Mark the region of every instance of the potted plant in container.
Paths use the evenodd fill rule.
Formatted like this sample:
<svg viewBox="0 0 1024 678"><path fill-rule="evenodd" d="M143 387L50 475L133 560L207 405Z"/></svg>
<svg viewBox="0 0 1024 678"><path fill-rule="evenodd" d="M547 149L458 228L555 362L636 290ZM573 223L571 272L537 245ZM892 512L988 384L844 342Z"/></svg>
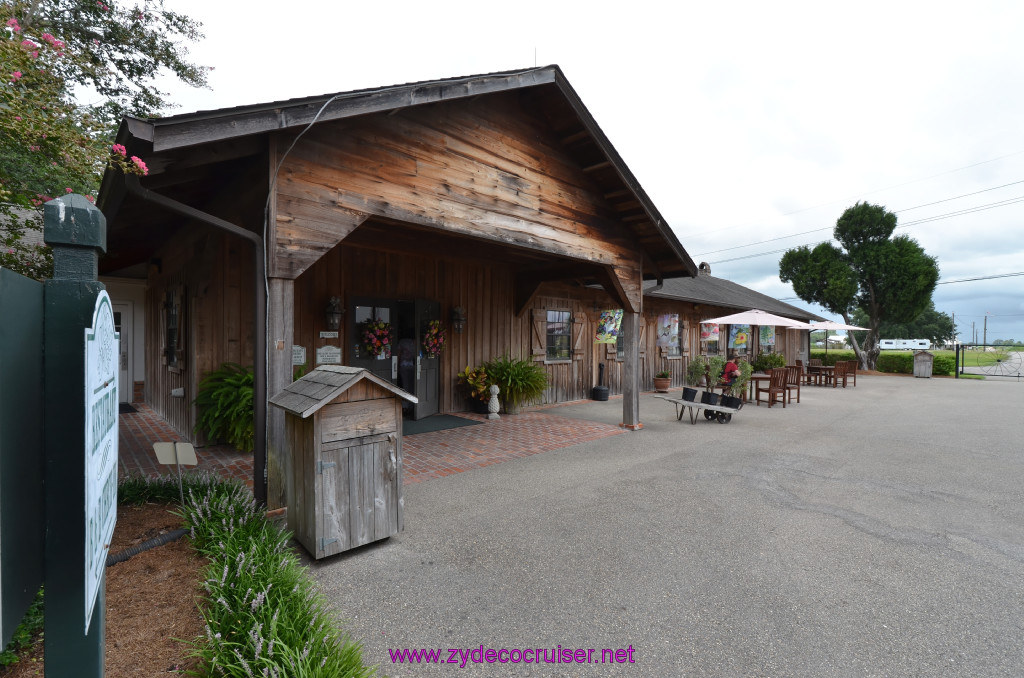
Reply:
<svg viewBox="0 0 1024 678"><path fill-rule="evenodd" d="M515 359L506 354L486 362L483 366L487 374L487 385L495 384L500 388L499 396L505 414L517 414L524 405L540 401L548 385L547 374L542 365L529 359Z"/></svg>
<svg viewBox="0 0 1024 678"><path fill-rule="evenodd" d="M663 370L656 373L653 378L654 387L657 392L667 392L671 384L671 372L668 370Z"/></svg>
<svg viewBox="0 0 1024 678"><path fill-rule="evenodd" d="M687 387L683 389L683 400L696 401L697 397L697 392L696 387L700 386L705 377L707 370L707 362L704 356L696 355L691 358L688 363L686 373L686 381Z"/></svg>
<svg viewBox="0 0 1024 678"><path fill-rule="evenodd" d="M723 394L719 402L724 406L739 409L743 406L742 395L753 371L752 366L747 362L738 360L737 363L739 373L730 385L728 390L728 394Z"/></svg>
<svg viewBox="0 0 1024 678"><path fill-rule="evenodd" d="M708 388L702 396L701 402L706 404L715 405L719 403L718 395L711 390L720 380L725 364L725 359L720 356L712 356L708 358L707 378Z"/></svg>
<svg viewBox="0 0 1024 678"><path fill-rule="evenodd" d="M487 404L490 398L488 388L490 384L485 366L473 368L468 366L457 375L459 388L468 401L470 410L477 413L487 414Z"/></svg>

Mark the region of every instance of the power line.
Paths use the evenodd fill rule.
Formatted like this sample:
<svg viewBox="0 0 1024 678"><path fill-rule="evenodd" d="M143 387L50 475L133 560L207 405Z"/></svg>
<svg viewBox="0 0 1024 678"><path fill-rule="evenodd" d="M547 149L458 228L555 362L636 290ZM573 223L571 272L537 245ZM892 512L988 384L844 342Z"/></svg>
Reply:
<svg viewBox="0 0 1024 678"><path fill-rule="evenodd" d="M710 254L734 250L789 238L832 229L832 226L828 226L786 235L746 244L729 247L702 253L694 256L701 257ZM893 213L900 213L955 200L1023 183L1024 179L1014 182L936 201L894 211ZM967 208L963 211L929 217L900 224L897 228L903 228L949 216L954 216L973 211L980 211L985 205L974 208ZM1024 200L1024 196L995 203L990 203L991 206L1002 206L1002 204L1010 204Z"/></svg>
<svg viewBox="0 0 1024 678"><path fill-rule="evenodd" d="M924 218L900 224L897 228L906 228L912 226L941 220L1024 202L1024 196L1018 196L1013 198L977 206L956 211ZM715 264L724 263L784 252L799 246L816 246L825 242L831 242L832 238L814 243L806 243L802 245L791 246L786 248L715 261L710 263ZM748 245L734 247L696 255L698 257L717 252L726 251L782 239L793 236L784 236L777 238L771 239ZM827 230L829 227L816 229L795 235L801 235L818 231Z"/></svg>
<svg viewBox="0 0 1024 678"><path fill-rule="evenodd" d="M855 199L875 193L905 186L961 171L1022 154L1024 150L1014 152L987 160L979 162L899 184L863 192L847 198L834 200L814 206L803 208L782 214L781 216L789 216L826 206ZM715 233L749 226L748 223L735 226L716 229ZM692 235L702 235L709 232L703 232Z"/></svg>
<svg viewBox="0 0 1024 678"><path fill-rule="evenodd" d="M939 285L975 281L995 279L1024 276L1024 271L1020 272L1008 273L1000 274L996 274L988 276L982 276L955 280L941 281L937 283Z"/></svg>

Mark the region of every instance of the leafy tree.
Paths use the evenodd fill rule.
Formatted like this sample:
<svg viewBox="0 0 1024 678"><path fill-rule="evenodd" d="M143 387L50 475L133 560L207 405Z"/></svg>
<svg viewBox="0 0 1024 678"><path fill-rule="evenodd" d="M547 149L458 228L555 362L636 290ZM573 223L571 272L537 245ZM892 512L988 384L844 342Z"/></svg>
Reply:
<svg viewBox="0 0 1024 678"><path fill-rule="evenodd" d="M927 255L917 242L905 235L893 236L897 223L897 217L883 207L860 202L844 211L837 221L833 234L840 247L824 242L812 250L805 246L787 251L780 260L780 277L783 282L790 282L798 296L806 302L819 304L851 324L853 311L858 308L866 315L869 330L863 338L863 349L855 336L850 339L861 366L873 370L879 353L878 340L881 323L907 323L918 317L929 305L939 274L935 258Z"/></svg>
<svg viewBox="0 0 1024 678"><path fill-rule="evenodd" d="M929 339L933 344L940 345L952 341L955 334L953 320L948 314L937 311L934 306L934 302L929 302L928 307L916 318L907 323L884 322L879 326L880 338L893 339ZM852 312L853 324L862 326L867 324L871 321L861 309L857 308ZM857 338L862 341L866 333L862 332L856 332Z"/></svg>
<svg viewBox="0 0 1024 678"><path fill-rule="evenodd" d="M40 205L56 196L74 192L90 197L97 190L103 170L109 165L138 175L147 172L144 159L127 157L122 147L110 145L122 115L152 116L168 106L164 93L154 87L156 77L168 71L193 86L204 86L206 71L185 61L181 40L199 39L198 25L181 15L163 9L163 0L120 6L108 0L3 0L0 11L0 202L0 265L33 277L45 277L53 269L47 248L34 244L27 234L41 228ZM82 105L80 98L94 102Z"/></svg>

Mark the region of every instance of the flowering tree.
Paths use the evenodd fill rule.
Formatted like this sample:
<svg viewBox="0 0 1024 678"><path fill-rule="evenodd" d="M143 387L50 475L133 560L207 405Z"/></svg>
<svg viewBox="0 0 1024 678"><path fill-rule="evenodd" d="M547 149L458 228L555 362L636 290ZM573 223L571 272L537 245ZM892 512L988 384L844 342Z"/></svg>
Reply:
<svg viewBox="0 0 1024 678"><path fill-rule="evenodd" d="M91 197L98 187L104 169L111 165L129 173L144 174L148 171L143 158L128 157L124 147L110 144L122 115L153 116L169 105L153 83L157 76L168 71L193 86L205 86L205 71L184 61L180 39L194 40L200 37L196 24L184 16L164 10L162 0L120 7L97 0L4 0L0 16L0 208L0 265L37 278L47 276L52 267L48 251L25 237L30 230L41 228L40 205L56 196L74 192Z"/></svg>

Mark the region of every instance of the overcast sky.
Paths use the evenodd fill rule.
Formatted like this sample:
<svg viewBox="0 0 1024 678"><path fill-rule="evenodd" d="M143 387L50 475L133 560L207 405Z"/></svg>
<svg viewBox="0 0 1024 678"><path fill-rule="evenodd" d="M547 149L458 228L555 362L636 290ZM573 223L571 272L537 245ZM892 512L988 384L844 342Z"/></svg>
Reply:
<svg viewBox="0 0 1024 678"><path fill-rule="evenodd" d="M166 0L166 5L204 23L205 40L189 48L195 62L212 67L209 92L168 84L180 113L417 81L557 63L696 262L710 261L712 273L829 317L835 317L799 300L778 278L779 249L827 240L840 213L860 199L896 210L902 229L938 259L942 279L934 296L937 309L955 315L962 341L971 341L973 322L980 343L987 315L988 339L1024 338L1024 276L969 282L952 281L1024 271L1024 2L694 3L684 2L422 2L352 3L295 0L248 12L258 6L206 0Z"/></svg>

